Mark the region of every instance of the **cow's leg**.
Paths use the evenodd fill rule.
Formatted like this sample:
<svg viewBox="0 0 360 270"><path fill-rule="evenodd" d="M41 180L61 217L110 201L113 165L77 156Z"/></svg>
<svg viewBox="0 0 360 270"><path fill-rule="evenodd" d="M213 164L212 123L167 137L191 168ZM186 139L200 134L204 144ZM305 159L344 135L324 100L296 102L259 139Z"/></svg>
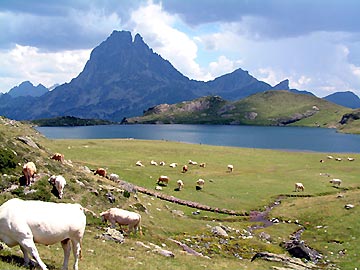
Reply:
<svg viewBox="0 0 360 270"><path fill-rule="evenodd" d="M112 220L110 221L111 223L111 228L116 228L116 222Z"/></svg>
<svg viewBox="0 0 360 270"><path fill-rule="evenodd" d="M71 247L70 243L70 239L68 239L70 238L66 239L62 241L61 242L62 247L64 252L64 260L62 269L64 270L68 270L68 264L70 255Z"/></svg>
<svg viewBox="0 0 360 270"><path fill-rule="evenodd" d="M36 261L42 270L46 270L48 269L44 263L41 259L39 255L38 251L32 239L24 239L20 241L19 242L22 250L25 249L28 253L32 254L31 255ZM25 254L23 250L24 256L24 260L25 258Z"/></svg>
<svg viewBox="0 0 360 270"><path fill-rule="evenodd" d="M20 246L21 249L23 253L24 257L24 266L27 267L29 266L30 261L27 250L22 246Z"/></svg>
<svg viewBox="0 0 360 270"><path fill-rule="evenodd" d="M74 259L74 264L73 268L74 270L78 270L78 266L79 258L81 258L81 246L80 241L73 239L71 241L72 243Z"/></svg>

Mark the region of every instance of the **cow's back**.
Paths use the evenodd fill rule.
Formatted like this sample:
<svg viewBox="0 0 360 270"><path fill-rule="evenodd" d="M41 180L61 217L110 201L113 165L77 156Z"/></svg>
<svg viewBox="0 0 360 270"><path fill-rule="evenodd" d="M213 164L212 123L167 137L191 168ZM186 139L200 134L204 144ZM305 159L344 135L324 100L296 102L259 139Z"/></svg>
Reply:
<svg viewBox="0 0 360 270"><path fill-rule="evenodd" d="M124 225L133 224L138 222L139 218L140 215L138 213L132 212L122 209L115 208L111 208L110 210L110 214L119 224Z"/></svg>
<svg viewBox="0 0 360 270"><path fill-rule="evenodd" d="M12 228L12 231L17 230L21 233L29 227L35 242L47 245L53 244L68 238L74 238L81 239L84 233L86 224L86 217L80 204L55 203L39 201L25 201L18 199L11 199L2 205L0 209L0 226L2 226L10 221L18 226Z"/></svg>

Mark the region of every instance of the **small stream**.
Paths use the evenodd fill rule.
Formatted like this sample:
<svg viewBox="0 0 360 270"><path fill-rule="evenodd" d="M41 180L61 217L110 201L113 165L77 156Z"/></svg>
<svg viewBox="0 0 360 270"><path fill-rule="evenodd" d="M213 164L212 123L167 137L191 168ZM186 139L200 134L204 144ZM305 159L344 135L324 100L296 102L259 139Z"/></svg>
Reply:
<svg viewBox="0 0 360 270"><path fill-rule="evenodd" d="M284 248L293 256L299 258L303 258L309 261L316 263L322 258L322 255L318 252L305 244L301 239L301 234L305 231L305 227L304 227L299 224L300 228L290 236L290 240L284 243ZM266 207L264 211L250 211L250 221L260 223L249 227L249 231L252 232L256 230L265 228L273 225L279 222L277 219L271 220L268 219L268 215L273 208L281 204L281 200L284 197L279 196L273 203Z"/></svg>

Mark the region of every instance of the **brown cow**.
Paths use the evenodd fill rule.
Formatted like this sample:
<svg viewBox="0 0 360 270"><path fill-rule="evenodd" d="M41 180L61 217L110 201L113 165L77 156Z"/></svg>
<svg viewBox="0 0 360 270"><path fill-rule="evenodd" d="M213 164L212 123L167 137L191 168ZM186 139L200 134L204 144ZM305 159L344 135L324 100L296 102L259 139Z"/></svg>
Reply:
<svg viewBox="0 0 360 270"><path fill-rule="evenodd" d="M188 171L188 166L187 165L183 165L182 170L183 174L184 173Z"/></svg>
<svg viewBox="0 0 360 270"><path fill-rule="evenodd" d="M59 162L64 163L64 155L60 153L56 153L50 158L57 161L61 161Z"/></svg>
<svg viewBox="0 0 360 270"><path fill-rule="evenodd" d="M106 177L107 173L107 171L103 168L99 168L95 171L94 175L98 175L97 174L103 177Z"/></svg>
<svg viewBox="0 0 360 270"><path fill-rule="evenodd" d="M32 179L36 172L37 171L36 168L35 164L33 162L29 162L25 164L24 163L23 169L24 170L22 170L26 180L26 186L29 186L31 182L31 177Z"/></svg>
<svg viewBox="0 0 360 270"><path fill-rule="evenodd" d="M166 185L167 185L169 181L169 177L167 176L161 175L158 179L157 184L161 184L159 183Z"/></svg>

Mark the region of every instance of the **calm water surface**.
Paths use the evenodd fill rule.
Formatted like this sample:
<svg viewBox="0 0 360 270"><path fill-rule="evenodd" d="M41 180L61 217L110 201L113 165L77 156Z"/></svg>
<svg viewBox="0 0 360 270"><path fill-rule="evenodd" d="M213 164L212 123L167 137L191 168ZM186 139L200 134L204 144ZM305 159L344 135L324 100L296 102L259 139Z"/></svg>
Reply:
<svg viewBox="0 0 360 270"><path fill-rule="evenodd" d="M209 125L108 125L104 126L66 127L37 127L37 129L48 138L53 139L97 139L120 138L129 138L151 140L165 140L201 144L254 148L277 149L301 151L360 153L360 135L344 134L338 133L333 129L298 127L271 127L249 126Z"/></svg>

